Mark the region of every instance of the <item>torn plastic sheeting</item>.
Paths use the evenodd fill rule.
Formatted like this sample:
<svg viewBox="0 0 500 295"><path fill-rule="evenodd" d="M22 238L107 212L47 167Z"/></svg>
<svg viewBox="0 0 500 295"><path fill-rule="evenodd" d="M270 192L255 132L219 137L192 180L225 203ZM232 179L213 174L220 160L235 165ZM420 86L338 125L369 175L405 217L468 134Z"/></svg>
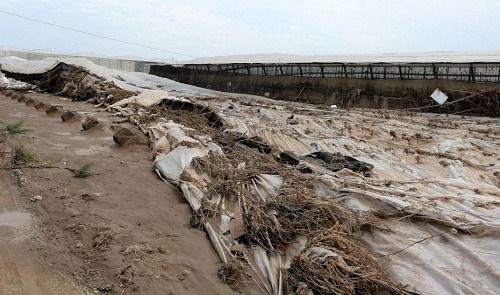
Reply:
<svg viewBox="0 0 500 295"><path fill-rule="evenodd" d="M213 142L209 142L206 146L212 154L219 156L224 156L224 153L221 147L217 144Z"/></svg>
<svg viewBox="0 0 500 295"><path fill-rule="evenodd" d="M246 234L243 218L243 216L241 212L241 207L239 203L236 203L232 211L233 213L233 217L230 222L229 225L231 237L234 241L235 240L242 236Z"/></svg>
<svg viewBox="0 0 500 295"><path fill-rule="evenodd" d="M326 175L322 175L318 177L313 181L313 188L316 194L320 196L335 196L337 193L337 191L340 187L333 178L333 177Z"/></svg>
<svg viewBox="0 0 500 295"><path fill-rule="evenodd" d="M195 148L191 148L183 146L179 146L167 154L158 158L154 163L154 167L160 172L163 177L169 181L173 182L174 184L178 184L180 180L180 177L186 168L189 167L193 159L193 158L206 156L209 152L205 149Z"/></svg>
<svg viewBox="0 0 500 295"><path fill-rule="evenodd" d="M119 106L123 106L127 104L133 103L138 104L144 107L147 107L159 104L163 99L167 99L169 96L169 92L162 90L144 90L143 92L135 96L130 97L119 101L108 107L110 108L114 108Z"/></svg>
<svg viewBox="0 0 500 295"><path fill-rule="evenodd" d="M198 189L195 185L189 182L181 182L180 187L181 190L186 200L187 200L191 207L194 212L198 211L201 207L201 201L204 195L202 191Z"/></svg>
<svg viewBox="0 0 500 295"><path fill-rule="evenodd" d="M283 266L284 269L289 269L291 266L292 261L298 254L304 250L307 242L307 238L304 236L297 235L293 241L289 244L286 250L286 256L284 257Z"/></svg>
<svg viewBox="0 0 500 295"><path fill-rule="evenodd" d="M211 241L213 246L222 262L224 263L228 263L228 256L231 257L230 251L229 251L224 247L223 242L219 235L218 234L208 222L204 224L205 229L207 232Z"/></svg>
<svg viewBox="0 0 500 295"><path fill-rule="evenodd" d="M183 130L193 130L180 124L175 123L171 120L167 120L163 118L160 118L159 121L154 124L148 126L148 130L150 131L150 136L154 137L153 138L153 139L157 139L165 135L166 135L168 130L174 128L179 128Z"/></svg>
<svg viewBox="0 0 500 295"><path fill-rule="evenodd" d="M447 226L447 227L459 229L465 232L473 233L478 236L500 233L500 223L494 222L487 222L483 220L473 220L463 213L436 206L429 206L429 204L424 201L419 202L414 200L412 204L398 199L399 198L380 195L376 193L364 191L357 189L343 188L339 191L344 192L353 193L363 195L382 202L395 208L400 213L405 213L421 220L426 220ZM374 209L373 207L364 206L370 211ZM356 203L348 202L345 205L351 205Z"/></svg>
<svg viewBox="0 0 500 295"><path fill-rule="evenodd" d="M283 183L283 179L280 175L266 174L260 174L255 176L252 180L252 184L251 189L252 195L257 197L264 201L275 196L279 195Z"/></svg>
<svg viewBox="0 0 500 295"><path fill-rule="evenodd" d="M324 262L327 258L334 257L338 257L338 254L337 254L330 250L320 247L311 247L306 250L306 256L310 258L317 261L318 262Z"/></svg>
<svg viewBox="0 0 500 295"><path fill-rule="evenodd" d="M87 70L93 74L115 84L122 89L134 92L137 91L143 91L147 89L156 89L160 88L173 93L179 93L185 96L202 96L206 97L225 96L234 96L234 95L206 89L178 82L168 79L144 73L136 72L127 72L108 68L94 64L90 60L83 58L45 58L42 60L29 60L17 59L13 57L0 57L0 63L3 70L13 73L26 74L40 74L45 73L55 68L60 64L64 64L81 67Z"/></svg>
<svg viewBox="0 0 500 295"><path fill-rule="evenodd" d="M190 130L182 125L173 122L170 120L166 122L161 122L156 124L149 127L150 132L152 132L155 138L161 137L162 135L166 136L167 141L172 148L178 145L183 142L191 143L197 145L202 145L199 141L191 137L187 136L184 130Z"/></svg>
<svg viewBox="0 0 500 295"><path fill-rule="evenodd" d="M153 145L153 152L158 155L165 154L166 154L171 151L171 146L166 136L161 136Z"/></svg>
<svg viewBox="0 0 500 295"><path fill-rule="evenodd" d="M266 252L263 248L259 246L255 246L253 249L253 254L256 263L260 271L264 276L270 284L274 295L284 295L282 286L281 263L281 257L276 255L268 256Z"/></svg>
<svg viewBox="0 0 500 295"><path fill-rule="evenodd" d="M402 211L408 208L412 207L413 204L399 199L382 195L371 192L365 191L360 189L348 188L342 188L338 190L340 191L338 192L348 193L355 193L367 196L374 199L382 202L398 210Z"/></svg>
<svg viewBox="0 0 500 295"><path fill-rule="evenodd" d="M478 238L467 234L454 233L448 229L428 223L418 223L408 220L385 220L382 225L390 230L365 232L360 238L368 246L371 252L380 257L381 262L390 275L403 284L408 285L409 289L420 294L441 294L445 295L460 294L471 294L492 295L500 294L500 271L495 267L498 256L498 246L500 239L498 235Z"/></svg>

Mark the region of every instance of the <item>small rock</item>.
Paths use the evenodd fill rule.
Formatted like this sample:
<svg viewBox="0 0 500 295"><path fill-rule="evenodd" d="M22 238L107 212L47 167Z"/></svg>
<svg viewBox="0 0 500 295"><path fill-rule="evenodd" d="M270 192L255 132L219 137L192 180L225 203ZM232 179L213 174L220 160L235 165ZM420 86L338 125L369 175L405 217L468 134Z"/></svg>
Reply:
<svg viewBox="0 0 500 295"><path fill-rule="evenodd" d="M18 102L23 102L26 98L23 94L19 94L17 97Z"/></svg>
<svg viewBox="0 0 500 295"><path fill-rule="evenodd" d="M44 198L42 196L38 195L37 196L33 196L32 198L29 199L33 202L40 201Z"/></svg>
<svg viewBox="0 0 500 295"><path fill-rule="evenodd" d="M99 121L97 119L90 117L89 117L82 123L82 127L84 130L88 130L99 125Z"/></svg>
<svg viewBox="0 0 500 295"><path fill-rule="evenodd" d="M75 247L78 248L82 248L83 247L83 243L80 242L76 244Z"/></svg>
<svg viewBox="0 0 500 295"><path fill-rule="evenodd" d="M163 246L159 246L158 249L159 253L164 254L166 254L168 251L167 247L162 245Z"/></svg>
<svg viewBox="0 0 500 295"><path fill-rule="evenodd" d="M46 103L42 102L38 102L38 103L34 105L35 109L45 109L49 106Z"/></svg>
<svg viewBox="0 0 500 295"><path fill-rule="evenodd" d="M134 132L127 128L122 128L117 132L113 135L113 139L118 145L123 146L138 142L139 140L138 136Z"/></svg>
<svg viewBox="0 0 500 295"><path fill-rule="evenodd" d="M74 121L78 118L78 114L76 112L67 110L69 111L62 112L64 113L61 116L62 121L65 122Z"/></svg>
<svg viewBox="0 0 500 295"><path fill-rule="evenodd" d="M57 113L62 111L62 106L52 105L46 110L47 115L48 114Z"/></svg>
<svg viewBox="0 0 500 295"><path fill-rule="evenodd" d="M30 98L26 100L25 101L26 106L27 105L31 105L35 103L36 101L34 99Z"/></svg>

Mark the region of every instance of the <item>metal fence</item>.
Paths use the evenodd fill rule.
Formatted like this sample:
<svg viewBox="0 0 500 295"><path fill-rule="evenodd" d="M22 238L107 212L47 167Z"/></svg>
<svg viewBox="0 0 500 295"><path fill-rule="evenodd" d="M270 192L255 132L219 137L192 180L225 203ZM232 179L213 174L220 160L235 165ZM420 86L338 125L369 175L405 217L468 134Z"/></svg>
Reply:
<svg viewBox="0 0 500 295"><path fill-rule="evenodd" d="M500 83L500 62L498 63L404 63L400 64L388 63L371 63L367 64L355 63L277 63L270 64L268 63L263 64L251 63L215 64L185 64L179 70L189 72L241 75L276 76L311 77L320 78L343 78L362 79L385 80L420 80L439 79L483 83Z"/></svg>

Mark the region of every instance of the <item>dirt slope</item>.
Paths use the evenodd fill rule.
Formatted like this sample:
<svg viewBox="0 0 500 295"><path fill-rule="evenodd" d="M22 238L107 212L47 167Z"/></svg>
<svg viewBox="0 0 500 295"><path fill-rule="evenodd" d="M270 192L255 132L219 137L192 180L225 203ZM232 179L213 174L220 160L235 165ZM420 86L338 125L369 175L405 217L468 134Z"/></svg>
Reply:
<svg viewBox="0 0 500 295"><path fill-rule="evenodd" d="M97 112L93 106L64 101L52 96L30 94L31 98L59 104L80 112L82 119L90 112L103 123L103 127L96 130L82 131L80 121L63 123L58 115L50 115L0 94L0 125L3 130L6 124L22 120L29 131L25 134L9 135L0 146L4 152L21 144L30 148L38 154L42 161L58 168L23 168L19 170L2 170L0 176L0 237L0 273L12 275L12 279L2 275L0 279L0 294L79 294L83 292L101 294L233 294L232 290L217 279L217 267L218 259L204 232L188 228L187 224L191 214L188 206L179 195L176 189L158 179L152 170L151 153L146 145L134 145L127 147L117 147L112 139L114 118L105 112ZM5 239L4 228L2 212L12 207L30 233L21 244L9 245L11 238ZM64 167L77 168L86 163L93 163L93 175L87 178L76 178ZM57 281L62 289L53 290L45 288ZM21 214L25 208L31 213ZM82 287L76 289L74 281ZM10 291L17 288L25 292ZM41 195L41 200L31 199ZM17 207L12 198L17 198Z"/></svg>

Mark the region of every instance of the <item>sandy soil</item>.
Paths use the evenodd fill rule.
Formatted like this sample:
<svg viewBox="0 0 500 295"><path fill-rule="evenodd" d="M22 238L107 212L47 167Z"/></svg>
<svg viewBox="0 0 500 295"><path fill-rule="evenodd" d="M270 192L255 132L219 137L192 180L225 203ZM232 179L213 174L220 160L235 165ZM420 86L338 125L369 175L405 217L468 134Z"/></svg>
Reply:
<svg viewBox="0 0 500 295"><path fill-rule="evenodd" d="M61 105L79 112L82 119L89 115L98 118L104 125L96 130L82 131L81 121L62 123L58 115L50 115L0 94L0 126L23 120L29 130L26 134L8 135L0 145L4 159L11 148L22 144L36 152L43 162L60 168L23 168L19 170L6 169L0 170L0 275L0 294L196 294L233 294L232 290L217 279L218 259L204 232L187 227L191 213L189 207L174 188L158 179L152 169L152 156L147 145L117 147L112 139L114 118L108 112L97 112L93 106L65 101L53 96L30 94L32 98ZM76 178L64 167L78 168L85 163L93 163L93 175L87 178ZM41 195L41 200L32 199Z"/></svg>

